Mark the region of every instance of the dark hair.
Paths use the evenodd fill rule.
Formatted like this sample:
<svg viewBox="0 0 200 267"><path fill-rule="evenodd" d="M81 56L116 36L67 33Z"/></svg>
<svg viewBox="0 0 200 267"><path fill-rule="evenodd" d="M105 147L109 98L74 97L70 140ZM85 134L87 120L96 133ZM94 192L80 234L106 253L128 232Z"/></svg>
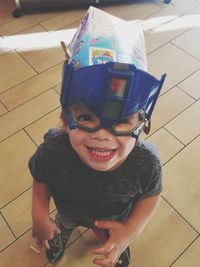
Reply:
<svg viewBox="0 0 200 267"><path fill-rule="evenodd" d="M64 129L67 128L67 123L64 115L64 111L62 109L60 115L61 124L60 128Z"/></svg>

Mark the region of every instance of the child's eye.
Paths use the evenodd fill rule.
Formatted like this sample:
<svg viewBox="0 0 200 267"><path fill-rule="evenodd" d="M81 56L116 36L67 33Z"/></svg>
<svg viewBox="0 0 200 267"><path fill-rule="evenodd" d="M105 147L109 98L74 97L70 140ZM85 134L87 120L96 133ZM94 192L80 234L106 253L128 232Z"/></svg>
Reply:
<svg viewBox="0 0 200 267"><path fill-rule="evenodd" d="M80 121L92 121L93 119L91 115L87 114L83 114L83 115L78 116L77 120Z"/></svg>
<svg viewBox="0 0 200 267"><path fill-rule="evenodd" d="M125 118L120 121L121 124L125 124L130 122L128 118Z"/></svg>

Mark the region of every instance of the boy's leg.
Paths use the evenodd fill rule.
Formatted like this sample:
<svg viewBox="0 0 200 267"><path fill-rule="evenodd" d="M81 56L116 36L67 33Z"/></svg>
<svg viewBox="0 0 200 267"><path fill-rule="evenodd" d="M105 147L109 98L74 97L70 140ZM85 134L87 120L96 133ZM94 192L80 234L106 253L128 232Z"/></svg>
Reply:
<svg viewBox="0 0 200 267"><path fill-rule="evenodd" d="M54 235L54 237L53 239L48 241L50 246L50 250L46 250L46 254L49 261L49 262L53 262L57 261L62 257L69 238L73 230L77 225L77 224L72 218L64 216L58 212L57 212L55 221L61 231L61 234Z"/></svg>
<svg viewBox="0 0 200 267"><path fill-rule="evenodd" d="M67 242L74 228L78 226L78 223L71 217L70 217L63 215L59 212L57 212L56 216L55 221L61 231L62 237L65 241L67 245Z"/></svg>

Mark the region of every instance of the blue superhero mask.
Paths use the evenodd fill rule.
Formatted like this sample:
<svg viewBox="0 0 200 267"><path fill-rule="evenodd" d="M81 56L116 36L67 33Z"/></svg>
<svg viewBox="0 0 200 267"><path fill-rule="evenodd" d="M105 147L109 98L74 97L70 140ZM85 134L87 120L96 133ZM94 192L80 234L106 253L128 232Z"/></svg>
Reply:
<svg viewBox="0 0 200 267"><path fill-rule="evenodd" d="M146 57L143 31L141 27L137 24L128 23L101 10L90 7L86 13L76 33L67 48L62 43L62 46L69 61L66 61L63 68L63 74L61 98L61 103L64 117L70 129L78 128L90 132L96 131L102 128L106 128L114 134L120 136L132 136L137 137L143 129L147 129L151 116L153 110L166 75L163 75L160 80L156 79L146 71Z"/></svg>
<svg viewBox="0 0 200 267"><path fill-rule="evenodd" d="M165 79L166 75L162 75L160 81L145 71L141 70L130 64L111 62L103 64L88 66L78 69L74 69L73 64L66 61L63 68L63 76L61 97L60 99L65 118L70 129L74 129L77 127L90 132L95 131L101 128L106 128L116 135L130 135L136 137L139 135L145 124L150 118L162 86ZM93 114L99 118L99 123L95 123L93 126L87 127L84 118L84 123L78 121L73 111L73 107L79 103L84 104ZM138 112L139 114L139 123L135 127L122 130L117 126L124 121L123 120Z"/></svg>

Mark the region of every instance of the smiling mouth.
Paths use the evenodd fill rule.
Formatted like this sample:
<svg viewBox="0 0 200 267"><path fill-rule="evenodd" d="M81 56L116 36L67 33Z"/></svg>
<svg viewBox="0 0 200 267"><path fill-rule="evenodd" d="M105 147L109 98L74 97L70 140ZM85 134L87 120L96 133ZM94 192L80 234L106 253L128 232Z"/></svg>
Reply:
<svg viewBox="0 0 200 267"><path fill-rule="evenodd" d="M101 161L107 161L111 159L115 156L117 149L107 149L97 148L93 148L87 147L89 154L93 159Z"/></svg>

